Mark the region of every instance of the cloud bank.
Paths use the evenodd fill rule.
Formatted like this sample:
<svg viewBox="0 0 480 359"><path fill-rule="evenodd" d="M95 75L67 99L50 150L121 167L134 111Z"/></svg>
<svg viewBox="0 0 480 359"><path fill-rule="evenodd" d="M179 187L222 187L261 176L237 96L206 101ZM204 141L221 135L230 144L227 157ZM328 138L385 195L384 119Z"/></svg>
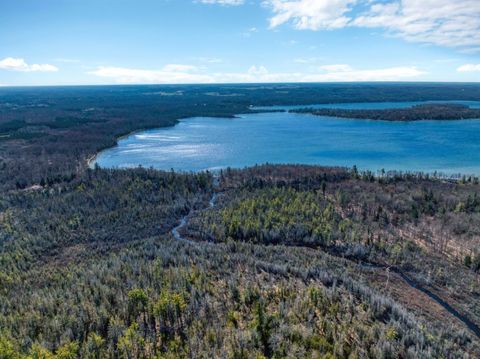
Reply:
<svg viewBox="0 0 480 359"><path fill-rule="evenodd" d="M202 83L237 83L314 82L345 82L368 81L400 81L415 78L426 73L414 67L394 67L378 69L357 69L345 64L326 65L319 67L318 71L310 73L292 72L270 72L265 66L251 66L246 72L218 73L207 73L194 66L173 64L165 66L159 70L136 69L121 67L100 67L88 74L103 78L113 83L126 84L179 84Z"/></svg>
<svg viewBox="0 0 480 359"><path fill-rule="evenodd" d="M457 71L460 72L480 72L480 64L467 64L462 66L461 66L457 68Z"/></svg>
<svg viewBox="0 0 480 359"><path fill-rule="evenodd" d="M0 61L0 69L13 71L26 72L54 72L58 71L58 68L52 65L48 64L34 64L30 65L26 63L24 59L20 58L15 58L9 57Z"/></svg>
<svg viewBox="0 0 480 359"><path fill-rule="evenodd" d="M194 66L189 65L169 64L158 70L153 70L137 69L121 67L108 67L103 66L99 67L94 71L88 72L88 74L104 78L110 79L117 83L129 84L138 83L144 83L148 84L153 83L163 84L172 83L207 83L212 82L211 76L198 73L198 69Z"/></svg>

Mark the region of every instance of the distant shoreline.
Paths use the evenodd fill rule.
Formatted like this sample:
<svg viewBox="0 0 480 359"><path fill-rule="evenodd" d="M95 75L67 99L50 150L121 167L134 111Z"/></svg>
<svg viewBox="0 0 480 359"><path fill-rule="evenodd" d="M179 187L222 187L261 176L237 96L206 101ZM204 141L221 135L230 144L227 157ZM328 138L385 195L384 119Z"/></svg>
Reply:
<svg viewBox="0 0 480 359"><path fill-rule="evenodd" d="M331 108L303 108L290 110L291 113L306 114L311 114L317 116L322 116L338 118L366 120L397 122L430 121L446 121L469 120L480 119L480 109L470 107L463 105L448 103L438 104L423 104L405 108L377 109L353 109Z"/></svg>

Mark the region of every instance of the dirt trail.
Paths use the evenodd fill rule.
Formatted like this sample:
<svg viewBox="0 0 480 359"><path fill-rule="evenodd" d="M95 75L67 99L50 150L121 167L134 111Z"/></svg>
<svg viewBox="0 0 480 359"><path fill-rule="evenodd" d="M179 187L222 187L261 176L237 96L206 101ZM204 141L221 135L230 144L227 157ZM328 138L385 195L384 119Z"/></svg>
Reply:
<svg viewBox="0 0 480 359"><path fill-rule="evenodd" d="M447 302L430 290L424 287L408 276L398 268L394 267L390 267L385 265L375 264L367 264L363 263L358 265L361 266L359 267L377 270L388 270L398 275L403 281L405 283L412 288L425 294L428 298L432 300L439 305L450 314L459 320L479 338L480 338L480 327L472 321L466 316L461 313L454 308Z"/></svg>

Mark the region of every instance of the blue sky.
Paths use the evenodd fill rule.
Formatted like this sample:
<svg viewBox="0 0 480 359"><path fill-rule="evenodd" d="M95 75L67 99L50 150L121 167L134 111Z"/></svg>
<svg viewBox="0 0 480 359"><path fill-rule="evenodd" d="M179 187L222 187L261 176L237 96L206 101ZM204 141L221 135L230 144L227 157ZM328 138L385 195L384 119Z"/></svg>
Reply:
<svg viewBox="0 0 480 359"><path fill-rule="evenodd" d="M480 81L480 0L182 0L0 0L0 85L32 85L154 83L294 82L351 81Z"/></svg>

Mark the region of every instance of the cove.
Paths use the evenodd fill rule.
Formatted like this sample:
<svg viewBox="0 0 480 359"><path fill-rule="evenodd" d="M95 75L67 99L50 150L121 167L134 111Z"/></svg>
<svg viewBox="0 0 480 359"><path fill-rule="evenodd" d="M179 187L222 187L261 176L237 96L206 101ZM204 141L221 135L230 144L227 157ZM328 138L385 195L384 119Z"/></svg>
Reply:
<svg viewBox="0 0 480 359"><path fill-rule="evenodd" d="M215 170L228 167L239 168L265 163L294 163L349 167L356 165L359 169L377 171L381 169L407 171L440 172L448 175L461 174L480 175L480 120L394 122L333 118L283 112L241 115L233 119L196 117L180 121L176 126L151 130L133 134L120 140L117 145L98 154L95 163L105 168L152 167L163 170L190 171Z"/></svg>

